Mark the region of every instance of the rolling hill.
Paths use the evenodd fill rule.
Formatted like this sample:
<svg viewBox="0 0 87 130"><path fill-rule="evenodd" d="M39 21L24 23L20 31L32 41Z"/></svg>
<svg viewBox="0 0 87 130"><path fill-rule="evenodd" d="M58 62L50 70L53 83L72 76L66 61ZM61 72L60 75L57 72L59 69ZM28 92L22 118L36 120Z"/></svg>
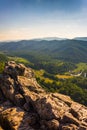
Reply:
<svg viewBox="0 0 87 130"><path fill-rule="evenodd" d="M87 41L87 37L75 37L77 38L73 38L76 40Z"/></svg>
<svg viewBox="0 0 87 130"><path fill-rule="evenodd" d="M9 54L14 54L18 56L23 56L21 57L29 58L30 61L30 58L35 59L37 57L46 59L47 57L51 59L66 61L71 62L87 62L87 41L73 40L53 40L49 41L45 40L40 41L30 40L21 40L23 41L11 42L1 42L0 45L0 51L2 51Z"/></svg>

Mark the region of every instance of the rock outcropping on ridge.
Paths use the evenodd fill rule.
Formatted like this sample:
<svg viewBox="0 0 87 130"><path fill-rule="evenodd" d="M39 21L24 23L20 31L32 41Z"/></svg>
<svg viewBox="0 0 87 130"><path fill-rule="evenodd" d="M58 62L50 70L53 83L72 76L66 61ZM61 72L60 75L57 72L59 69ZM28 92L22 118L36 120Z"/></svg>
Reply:
<svg viewBox="0 0 87 130"><path fill-rule="evenodd" d="M37 82L34 76L34 74L31 68L26 68L24 65L20 64L16 64L16 63L12 61L7 63L6 64L4 71L2 75L0 75L0 130L87 130L87 107L84 106L71 100L70 97L61 94L55 93L46 93L40 86Z"/></svg>

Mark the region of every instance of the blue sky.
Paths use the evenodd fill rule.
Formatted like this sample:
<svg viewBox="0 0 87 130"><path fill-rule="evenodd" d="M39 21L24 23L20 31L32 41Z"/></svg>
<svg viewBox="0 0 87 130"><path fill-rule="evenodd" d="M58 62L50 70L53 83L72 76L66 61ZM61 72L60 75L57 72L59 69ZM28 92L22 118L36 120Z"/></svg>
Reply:
<svg viewBox="0 0 87 130"><path fill-rule="evenodd" d="M87 36L87 0L0 0L0 40L12 40L25 39L29 39L43 37L64 37L71 38L79 36Z"/></svg>

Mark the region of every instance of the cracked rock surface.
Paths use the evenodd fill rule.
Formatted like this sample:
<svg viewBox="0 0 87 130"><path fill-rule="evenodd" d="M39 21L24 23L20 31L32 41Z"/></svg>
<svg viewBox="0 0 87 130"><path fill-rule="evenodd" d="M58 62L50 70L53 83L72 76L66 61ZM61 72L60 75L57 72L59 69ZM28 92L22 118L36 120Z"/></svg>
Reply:
<svg viewBox="0 0 87 130"><path fill-rule="evenodd" d="M34 74L31 68L26 67L22 64L17 64L13 61L9 61L11 62L6 63L3 74L1 75L0 76L0 130L87 130L87 107L76 102L72 101L70 97L57 93L46 93L37 82L35 78Z"/></svg>

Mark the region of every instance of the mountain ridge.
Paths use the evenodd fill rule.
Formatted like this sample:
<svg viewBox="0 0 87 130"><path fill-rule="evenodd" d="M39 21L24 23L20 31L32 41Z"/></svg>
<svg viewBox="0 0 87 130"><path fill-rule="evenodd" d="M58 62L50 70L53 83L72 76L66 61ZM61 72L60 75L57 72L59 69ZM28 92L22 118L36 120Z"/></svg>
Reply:
<svg viewBox="0 0 87 130"><path fill-rule="evenodd" d="M75 37L74 39L76 40L87 41L87 37Z"/></svg>
<svg viewBox="0 0 87 130"><path fill-rule="evenodd" d="M39 55L40 53L40 55L49 56L54 59L57 59L65 61L78 62L86 62L87 60L87 56L86 58L87 52L87 41L71 40L58 40L60 41L56 40L48 41L44 40L40 41L30 40L25 41L27 40L24 40L16 42L11 42L5 43L7 42L1 43L0 44L0 51L6 52L10 54L14 53L19 56L20 54L20 56L24 54L25 56L23 57L28 57L28 55L31 55L35 57L35 55Z"/></svg>
<svg viewBox="0 0 87 130"><path fill-rule="evenodd" d="M12 42L25 41L31 41L32 40L37 41L48 40L46 41L59 40L76 40L87 41L87 37L80 37L68 38L54 37L43 37L39 38L26 39L12 40L0 41L0 43L3 42Z"/></svg>

